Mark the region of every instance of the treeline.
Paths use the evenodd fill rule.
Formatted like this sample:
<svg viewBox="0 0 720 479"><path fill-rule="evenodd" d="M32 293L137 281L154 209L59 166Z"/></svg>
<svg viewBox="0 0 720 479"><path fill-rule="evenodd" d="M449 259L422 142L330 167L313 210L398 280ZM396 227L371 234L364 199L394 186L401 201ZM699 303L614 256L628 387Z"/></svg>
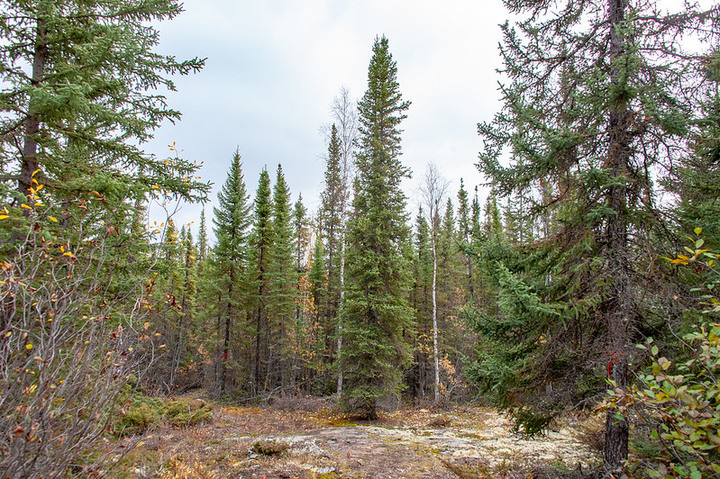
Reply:
<svg viewBox="0 0 720 479"><path fill-rule="evenodd" d="M294 204L281 165L277 169L272 182L266 169L261 172L255 197L250 200L243 178L241 156L236 152L211 222L218 242L208 248L208 230L204 213L201 220L198 239L193 238L189 224L178 227L171 221L157 226L165 229L164 240L158 244L158 273L150 283L156 304L153 316L168 349L150 380L166 394L201 387L237 398L267 399L288 394L336 395L342 370L338 363L338 351L342 348L340 311L344 294L343 284L345 220L330 183L323 192L323 205L315 220L310 218L300 197ZM431 219L421 206L417 213L407 259L414 279L405 294L414 312L415 328L409 328L405 340L412 348L414 360L404 373L407 394L418 399L434 400L433 293L435 289L442 380L439 384L446 399L452 387L464 386L462 359L472 356L473 343L469 330L460 315L460 310L482 286L462 245L478 241L493 227L483 218L476 194L470 204L468 192L462 186L455 201L445 197L441 214L435 211ZM337 176L337 163L330 158L326 178ZM491 212L499 219L497 206L490 204ZM433 288L433 264L438 278Z"/></svg>
<svg viewBox="0 0 720 479"><path fill-rule="evenodd" d="M333 103L333 123L329 130L324 183L318 210L312 218L300 197L294 202L281 165L272 174L264 168L258 179L254 198L249 197L240 153L236 151L209 221L203 212L196 241L189 225L161 224L165 239L156 245L159 269L150 286L155 304L152 323L162 336L166 351L147 377L148 384L163 393L176 393L199 387L234 399L265 400L296 394L325 396L342 393L345 373L356 365L341 362L342 350L354 341L342 324L353 267L365 268L365 260L352 259L359 251L350 251L349 225L354 221L366 220L369 214L356 212L352 202L358 197L356 159L359 134L357 107L344 89ZM473 199L462 184L456 195L448 195L446 182L432 165L426 174L425 184L436 183L435 190L425 195L414 219L407 217L403 198L395 222L374 225L381 229L400 228L391 241L403 241L398 250L407 281L397 293L411 314L398 339L409 355L404 362L390 365L400 375L398 384L387 389L378 378L379 396L398 393L417 400L447 403L452 398L468 399L472 387L465 381L464 370L474 348L473 334L459 311L483 286L463 245L478 243L500 218L496 205L488 202L491 218L485 219L475 189ZM381 203L374 207L384 215L391 204Z"/></svg>

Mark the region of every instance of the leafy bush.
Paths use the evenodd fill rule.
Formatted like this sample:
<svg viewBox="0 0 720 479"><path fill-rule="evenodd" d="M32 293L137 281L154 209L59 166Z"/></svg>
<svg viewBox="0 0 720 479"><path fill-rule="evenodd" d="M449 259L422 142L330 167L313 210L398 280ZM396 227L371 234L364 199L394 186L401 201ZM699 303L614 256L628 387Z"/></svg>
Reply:
<svg viewBox="0 0 720 479"><path fill-rule="evenodd" d="M648 346L652 355L651 371L641 377L640 383L629 391L622 399L627 405L633 405L645 419L653 422L657 425L651 433L651 439L660 443L659 464L646 464L646 471L650 477L720 477L720 383L720 323L715 323L684 336L684 340L693 347L696 357L676 364L660 355L657 347L650 342Z"/></svg>
<svg viewBox="0 0 720 479"><path fill-rule="evenodd" d="M661 355L658 346L649 338L647 344L637 346L650 352L652 363L649 370L640 376L637 384L625 392L617 390L610 397L610 406L617 406L621 412L632 408L647 424L652 425L649 442L644 443L643 449L655 452L655 456L646 461L634 460L648 476L661 478L688 477L695 479L706 477L720 477L720 357L720 323L712 321L700 326L682 337L688 355L683 359L672 361ZM702 239L696 237L693 241L694 249L686 248L690 255L681 255L669 261L679 265L693 264L707 275L703 281L704 285L694 291L700 292L705 309L704 315L713 315L718 312L719 302L714 291L720 277L717 265L719 255L702 248L704 243ZM702 230L696 229L695 233L699 236Z"/></svg>

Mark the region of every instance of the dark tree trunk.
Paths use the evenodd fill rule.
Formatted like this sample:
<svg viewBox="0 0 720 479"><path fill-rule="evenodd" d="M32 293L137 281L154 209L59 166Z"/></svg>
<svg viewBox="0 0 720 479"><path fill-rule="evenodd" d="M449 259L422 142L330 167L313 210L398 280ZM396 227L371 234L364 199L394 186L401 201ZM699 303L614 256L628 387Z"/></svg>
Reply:
<svg viewBox="0 0 720 479"><path fill-rule="evenodd" d="M233 285L235 281L234 275L231 272L231 277L230 284L228 288L228 300L223 343L222 354L220 366L220 372L219 385L220 394L224 394L226 392L227 372L227 367L226 362L228 358L230 339L230 331L232 324L232 318L233 312L232 301Z"/></svg>
<svg viewBox="0 0 720 479"><path fill-rule="evenodd" d="M611 186L607 192L607 204L614 213L606 221L605 239L606 273L613 282L603 308L608 328L608 365L609 377L619 389L627 388L627 353L630 337L630 328L634 315L631 274L629 258L627 204L628 186ZM608 155L605 167L609 169L613 178L621 178L629 173L630 147L632 137L631 113L623 95L612 99L608 126L609 138ZM618 411L612 407L607 411L604 456L606 468L610 472L618 472L628 457L628 425L626 419L617 417ZM622 30L629 0L608 0L608 8L611 26L610 62L614 62L626 53L626 39ZM611 68L611 82L618 87L624 74L620 66L613 64Z"/></svg>
<svg viewBox="0 0 720 479"><path fill-rule="evenodd" d="M256 314L255 360L254 363L254 383L256 394L259 394L263 388L264 378L264 371L261 365L263 358L263 348L264 342L262 341L264 320L263 319L265 307L264 302L265 289L264 288L264 267L260 266L259 281L260 285L258 291L258 297L259 303ZM264 251L261 249L259 261L262 266L264 260Z"/></svg>

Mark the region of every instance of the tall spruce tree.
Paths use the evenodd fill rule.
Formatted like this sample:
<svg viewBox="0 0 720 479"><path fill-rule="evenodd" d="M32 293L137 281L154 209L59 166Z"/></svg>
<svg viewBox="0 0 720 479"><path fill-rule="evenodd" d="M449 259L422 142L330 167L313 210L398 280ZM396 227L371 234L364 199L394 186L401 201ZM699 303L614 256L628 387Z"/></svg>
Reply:
<svg viewBox="0 0 720 479"><path fill-rule="evenodd" d="M217 241L214 251L217 278L215 283L218 290L218 327L224 328L218 333L222 339L216 351L217 388L220 394L226 394L228 380L227 365L231 360L231 346L236 339L232 337L234 328L246 320L247 280L248 228L250 224L250 205L243 174L240 154L237 150L233 156L227 178L218 196L218 207L214 209L214 229Z"/></svg>
<svg viewBox="0 0 720 479"><path fill-rule="evenodd" d="M252 367L252 386L256 395L264 392L267 374L269 342L267 300L267 295L269 291L269 264L271 260L270 250L273 242L272 225L271 179L265 167L261 172L254 202L253 213L253 224L251 238L251 285L253 313L253 335L255 340Z"/></svg>
<svg viewBox="0 0 720 479"><path fill-rule="evenodd" d="M572 406L602 392L607 378L622 390L628 383L628 363L635 339L646 320L643 289L649 283L638 266L655 220L652 170L660 164L669 166L683 150L688 117L695 108L699 59L686 39L690 34L708 39L718 21L718 5L703 13L692 6L675 15L664 14L652 1L631 6L628 0L589 0L557 2L546 0L506 0L505 5L515 13L527 14L519 23L503 25L504 40L501 49L505 64L504 107L493 123L478 126L487 144L478 167L489 177L500 195L519 193L535 215L552 211L562 228L524 252L523 260L513 265L499 260L492 266L502 286L499 318L507 326L486 337L514 348L513 366L504 365L506 373L492 378L504 401L516 398L529 405L517 412L531 423L562 408ZM612 406L606 416L605 460L608 471L617 472L628 453L628 424ZM514 158L510 167L503 167L499 159L508 149Z"/></svg>
<svg viewBox="0 0 720 479"><path fill-rule="evenodd" d="M341 361L346 383L342 398L346 408L370 420L377 417L376 401L381 396L399 393L403 367L411 357L403 334L413 327L413 314L406 297L409 286L408 238L409 230L406 224L405 197L401 189L401 180L411 173L400 162L400 124L410 103L402 100L397 79L397 66L389 51L388 40L383 36L375 40L368 75L368 89L359 104L360 132L355 164L357 169L352 216L348 225L348 242L345 304L342 312L344 340Z"/></svg>
<svg viewBox="0 0 720 479"><path fill-rule="evenodd" d="M348 193L343 181L342 173L341 142L335 124L332 124L328 152L327 164L325 174L325 188L321 194L321 204L319 214L320 229L325 245L324 249L327 257L327 263L326 268L329 275L328 281L330 301L328 314L334 317L337 313L340 293L339 262L341 234L344 227L344 214L343 209Z"/></svg>
<svg viewBox="0 0 720 479"><path fill-rule="evenodd" d="M331 128L325 177L325 187L321 195L321 203L318 216L320 235L325 244L324 250L327 258L325 268L328 274L327 286L328 292L324 299L326 303L323 308L322 320L326 323L324 329L329 333L331 329L342 328L339 315L343 290L344 243L347 204L349 194L347 182L347 166L343 156L345 150L343 140L334 123ZM342 338L340 334L328 334L326 338L328 351L338 354L342 346ZM342 388L342 372L338 370L338 393ZM337 347L330 343L337 336Z"/></svg>
<svg viewBox="0 0 720 479"><path fill-rule="evenodd" d="M294 367L293 342L297 335L297 323L295 319L295 299L297 295L297 286L299 278L295 266L295 256L293 222L290 193L281 165L278 166L275 183L273 188L271 229L272 241L268 249L269 259L267 272L268 286L266 301L269 321L268 326L270 337L270 349L269 364L273 366L269 371L269 386L273 388L281 387L283 391L289 386L295 372Z"/></svg>

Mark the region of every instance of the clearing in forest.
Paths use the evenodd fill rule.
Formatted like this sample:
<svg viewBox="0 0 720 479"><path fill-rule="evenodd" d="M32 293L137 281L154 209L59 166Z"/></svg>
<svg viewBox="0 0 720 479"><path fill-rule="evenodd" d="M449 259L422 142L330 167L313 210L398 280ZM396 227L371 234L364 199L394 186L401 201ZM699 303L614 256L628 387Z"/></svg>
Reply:
<svg viewBox="0 0 720 479"><path fill-rule="evenodd" d="M466 407L438 414L425 409L404 409L385 413L375 422L356 422L329 409L306 410L216 406L212 421L185 429L158 428L145 434L137 445L123 460L123 468L117 477L206 478L266 478L422 478L429 479L517 477L557 477L562 472L583 478L583 470L601 463L600 457L588 444L588 425L569 420L540 438L528 439L512 432L509 421L493 409Z"/></svg>

